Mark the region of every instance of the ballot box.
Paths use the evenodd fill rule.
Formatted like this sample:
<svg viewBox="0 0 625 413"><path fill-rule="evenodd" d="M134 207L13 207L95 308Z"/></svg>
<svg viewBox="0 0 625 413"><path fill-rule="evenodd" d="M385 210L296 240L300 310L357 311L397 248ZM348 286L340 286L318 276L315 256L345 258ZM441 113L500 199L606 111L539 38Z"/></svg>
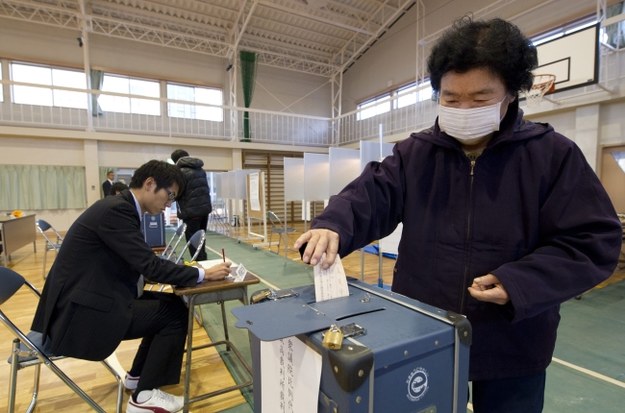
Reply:
<svg viewBox="0 0 625 413"><path fill-rule="evenodd" d="M309 402L305 411L332 412L376 412L447 413L466 412L468 389L468 366L471 329L468 320L464 317L359 281L349 279L349 296L315 303L314 286L294 288L291 294L279 294L286 297L237 308L231 310L237 319L236 327L249 329L254 379L254 411L268 413L283 411L302 411L292 408L298 401L298 386L313 379L313 367L300 368L300 361L289 364L294 358L291 346L296 344L319 361L321 373L316 398ZM324 342L325 334L333 334L336 328L345 330L339 348L331 348L333 343ZM286 341L290 343L280 348L277 359L264 349ZM277 378L275 382L272 375L263 374L264 369L274 371ZM262 398L276 400L270 409ZM273 387L269 390L269 378Z"/></svg>
<svg viewBox="0 0 625 413"><path fill-rule="evenodd" d="M166 243L165 236L165 226L164 213L154 214L144 213L141 223L141 230L144 236L146 243L151 247L164 247Z"/></svg>

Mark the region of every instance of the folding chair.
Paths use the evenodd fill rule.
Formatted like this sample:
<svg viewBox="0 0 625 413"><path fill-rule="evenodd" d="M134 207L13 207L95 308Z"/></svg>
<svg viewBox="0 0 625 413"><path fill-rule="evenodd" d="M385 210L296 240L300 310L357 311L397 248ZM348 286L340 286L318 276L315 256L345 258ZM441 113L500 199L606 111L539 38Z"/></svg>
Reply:
<svg viewBox="0 0 625 413"><path fill-rule="evenodd" d="M297 229L283 225L279 217L275 213L271 211L267 211L267 220L271 223L270 236L269 249L271 250L273 235L275 233L279 235L278 246L277 254L281 253L280 252L280 247L283 236L285 239L285 254L288 247L288 234L295 232Z"/></svg>
<svg viewBox="0 0 625 413"><path fill-rule="evenodd" d="M36 227L39 233L44 237L45 241L45 246L43 260L43 273L42 275L45 280L46 277L46 259L48 251L52 250L57 254L62 245L63 237L46 221L39 218L36 222Z"/></svg>
<svg viewBox="0 0 625 413"><path fill-rule="evenodd" d="M181 262L186 251L189 250L189 247L192 246L197 250L191 257L189 261L194 261L200 253L200 248L203 248L206 233L204 229L196 231L185 245L177 258L173 260L177 264Z"/></svg>
<svg viewBox="0 0 625 413"><path fill-rule="evenodd" d="M165 248L161 254L161 257L170 260L174 257L176 257L176 250L182 239L186 229L187 224L183 223L178 226L174 234L165 247Z"/></svg>
<svg viewBox="0 0 625 413"><path fill-rule="evenodd" d="M190 261L194 261L200 253L200 247L203 246L206 232L203 230L198 230L190 239L185 245L178 256L171 254L167 257L161 256L161 258L170 260L177 264L179 264L182 260L184 255L191 245L197 250L191 257ZM148 290L151 291L157 288L159 292L162 292L172 287L168 284L153 282L146 278L145 281Z"/></svg>
<svg viewBox="0 0 625 413"><path fill-rule="evenodd" d="M105 413L104 409L59 368L55 361L66 357L52 355L47 347L42 344L43 338L41 333L32 331L26 334L15 324L11 320L1 308L13 296L24 286L32 292L39 298L40 294L36 288L19 274L7 267L0 267L0 320L10 331L16 337L13 341L12 352L8 360L11 365L9 381L8 412L11 413L15 411L15 401L17 385L17 372L22 369L34 365L34 383L31 401L26 411L31 413L36 406L39 389L39 382L41 365L46 366L72 390L79 396L95 411ZM116 412L121 413L124 389L123 384L123 377L124 371L114 354L102 362L105 367L114 376L117 383L117 397Z"/></svg>

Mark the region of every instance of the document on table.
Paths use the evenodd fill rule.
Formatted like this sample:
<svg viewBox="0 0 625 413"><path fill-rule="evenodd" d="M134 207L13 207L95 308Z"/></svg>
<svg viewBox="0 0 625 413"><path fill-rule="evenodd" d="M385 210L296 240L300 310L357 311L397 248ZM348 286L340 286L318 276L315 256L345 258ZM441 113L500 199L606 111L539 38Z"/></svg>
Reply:
<svg viewBox="0 0 625 413"><path fill-rule="evenodd" d="M349 292L346 277L342 263L338 254L332 266L325 270L321 268L321 262L325 257L324 253L320 262L314 268L314 276L315 294L316 302L324 301L335 298L345 297L349 295Z"/></svg>
<svg viewBox="0 0 625 413"><path fill-rule="evenodd" d="M270 342L261 341L260 345L261 369L261 403L263 412L296 413L317 413L322 365L322 356L296 337L288 337Z"/></svg>
<svg viewBox="0 0 625 413"><path fill-rule="evenodd" d="M225 278L229 279L235 282L240 282L244 280L247 273L247 271L243 265L244 264L237 264L233 262L230 268L230 275ZM221 259L217 259L198 261L199 265L206 269L219 264L223 262L223 258L219 258Z"/></svg>

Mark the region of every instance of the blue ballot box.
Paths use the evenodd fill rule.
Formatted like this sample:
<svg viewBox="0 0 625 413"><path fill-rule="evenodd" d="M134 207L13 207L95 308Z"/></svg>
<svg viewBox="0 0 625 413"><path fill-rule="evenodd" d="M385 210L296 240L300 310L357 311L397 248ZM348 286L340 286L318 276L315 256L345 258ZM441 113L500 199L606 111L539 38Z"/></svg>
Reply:
<svg viewBox="0 0 625 413"><path fill-rule="evenodd" d="M317 412L358 412L465 413L467 408L469 348L471 340L471 326L466 318L356 280L349 280L349 297L328 300L316 303L313 285L293 289L297 295L233 309L232 313L238 318L236 326L249 329L254 375L254 412L262 412L261 396L262 392L261 372L263 368L260 352L261 342L268 342L294 336L321 355L322 363L318 407ZM333 324L338 327L357 326L356 336L342 339L341 349L331 349L323 345L323 336Z"/></svg>
<svg viewBox="0 0 625 413"><path fill-rule="evenodd" d="M141 222L141 230L144 236L146 243L151 247L164 247L166 243L165 240L165 222L164 213L156 214L144 213Z"/></svg>

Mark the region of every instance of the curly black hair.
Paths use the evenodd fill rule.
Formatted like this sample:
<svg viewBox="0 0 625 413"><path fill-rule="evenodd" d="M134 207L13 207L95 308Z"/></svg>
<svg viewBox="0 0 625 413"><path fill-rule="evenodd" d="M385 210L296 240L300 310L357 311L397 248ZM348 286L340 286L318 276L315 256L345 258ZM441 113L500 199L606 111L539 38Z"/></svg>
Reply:
<svg viewBox="0 0 625 413"><path fill-rule="evenodd" d="M156 182L157 186L156 190L169 187L175 183L179 186L178 196L183 193L185 185L185 179L180 169L176 166L163 161L155 160L151 160L138 168L132 176L129 187L132 188L141 188L146 179L152 177Z"/></svg>
<svg viewBox="0 0 625 413"><path fill-rule="evenodd" d="M473 21L470 17L466 16L455 22L451 28L444 33L439 41L433 48L427 62L432 88L437 96L440 91L441 79L444 74L450 71L462 73L475 68L487 68L500 77L504 83L508 92L515 94L522 90L529 90L533 82L533 75L531 71L536 67L538 62L536 48L521 32L518 27L504 20L496 18L488 21Z"/></svg>

